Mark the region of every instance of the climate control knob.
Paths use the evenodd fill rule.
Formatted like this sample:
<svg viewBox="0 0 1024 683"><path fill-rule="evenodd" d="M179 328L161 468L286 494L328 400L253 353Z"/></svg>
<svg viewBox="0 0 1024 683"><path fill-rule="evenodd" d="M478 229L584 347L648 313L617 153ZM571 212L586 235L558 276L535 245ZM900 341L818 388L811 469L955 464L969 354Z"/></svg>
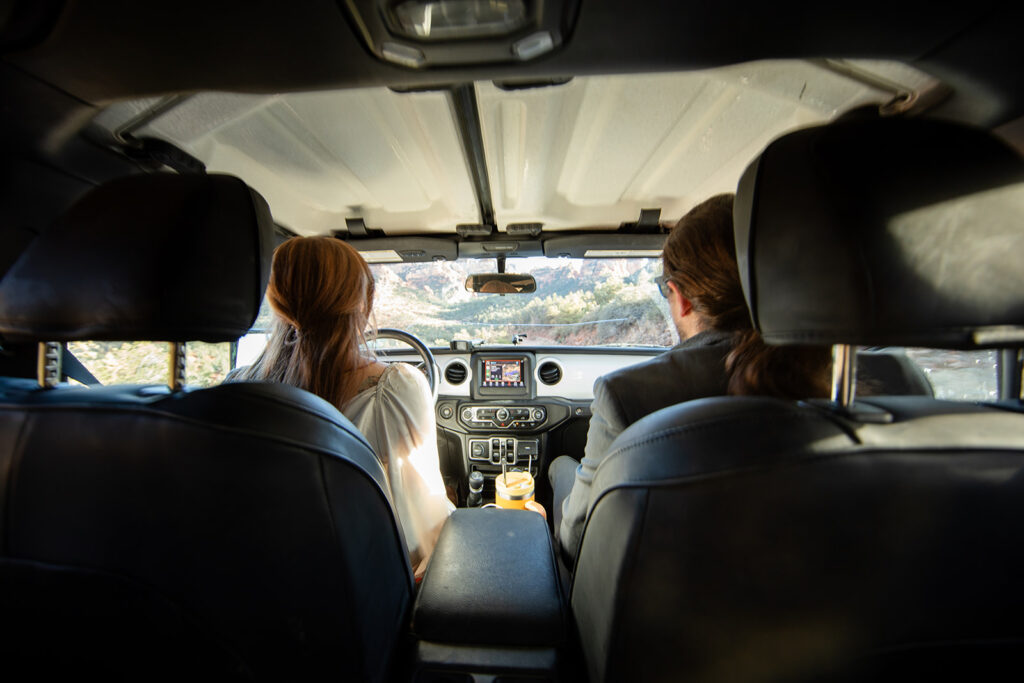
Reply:
<svg viewBox="0 0 1024 683"><path fill-rule="evenodd" d="M469 408L465 408L462 412L462 417L464 421L468 422L472 421L473 417L473 411Z"/></svg>
<svg viewBox="0 0 1024 683"><path fill-rule="evenodd" d="M496 420L503 422L509 419L509 412L506 408L502 407L497 409L495 414Z"/></svg>
<svg viewBox="0 0 1024 683"><path fill-rule="evenodd" d="M535 408L532 412L532 419L537 422L543 421L545 418L545 411L541 408Z"/></svg>

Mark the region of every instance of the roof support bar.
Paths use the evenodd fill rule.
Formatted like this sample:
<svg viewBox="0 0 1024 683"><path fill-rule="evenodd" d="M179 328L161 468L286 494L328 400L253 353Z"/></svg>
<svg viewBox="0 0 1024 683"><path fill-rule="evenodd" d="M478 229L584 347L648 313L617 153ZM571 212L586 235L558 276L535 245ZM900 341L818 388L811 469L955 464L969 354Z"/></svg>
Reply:
<svg viewBox="0 0 1024 683"><path fill-rule="evenodd" d="M474 84L468 83L452 87L450 93L460 140L467 163L479 210L482 224L492 226L496 225L489 179L484 151L484 145L479 112Z"/></svg>
<svg viewBox="0 0 1024 683"><path fill-rule="evenodd" d="M192 95L170 95L162 98L151 106L136 115L116 128L113 132L115 139L122 144L131 145L136 143L135 132L189 99Z"/></svg>

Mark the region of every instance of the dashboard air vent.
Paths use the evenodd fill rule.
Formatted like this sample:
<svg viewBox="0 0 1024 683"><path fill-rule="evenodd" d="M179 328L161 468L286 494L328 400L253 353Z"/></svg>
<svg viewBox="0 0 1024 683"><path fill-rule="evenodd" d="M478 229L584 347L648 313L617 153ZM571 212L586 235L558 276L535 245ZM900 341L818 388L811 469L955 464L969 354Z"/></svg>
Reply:
<svg viewBox="0 0 1024 683"><path fill-rule="evenodd" d="M553 385L559 383L562 377L562 370L560 366L554 362L550 361L545 361L540 366L538 370L538 374L541 381L547 385Z"/></svg>
<svg viewBox="0 0 1024 683"><path fill-rule="evenodd" d="M460 361L453 361L446 366L444 373L446 381L451 385L458 385L462 383L466 380L468 373L468 369L466 365Z"/></svg>

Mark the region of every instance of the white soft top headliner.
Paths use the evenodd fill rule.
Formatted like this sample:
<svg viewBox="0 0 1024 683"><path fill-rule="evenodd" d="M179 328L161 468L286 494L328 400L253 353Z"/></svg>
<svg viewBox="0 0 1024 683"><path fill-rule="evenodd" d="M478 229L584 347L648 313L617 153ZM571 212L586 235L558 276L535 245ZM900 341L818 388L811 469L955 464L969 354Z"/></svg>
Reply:
<svg viewBox="0 0 1024 683"><path fill-rule="evenodd" d="M770 140L787 131L829 120L855 107L892 100L896 91L919 95L940 86L935 79L903 64L877 61L838 62L783 60L753 62L703 71L578 77L565 84L507 91L489 82L475 82L495 219L500 232L510 223L541 223L546 231L573 228L610 228L638 219L641 209L660 208L663 223L673 223L695 204L716 193L733 191L744 168ZM400 93L379 88L271 95L201 93L189 97L133 133L168 140L206 163L208 170L240 176L266 198L278 223L300 235L324 234L346 229L346 219L362 219L366 226L389 234L454 234L456 225L482 222L450 97L445 91ZM113 131L160 100L150 99L115 104L99 116L96 123Z"/></svg>

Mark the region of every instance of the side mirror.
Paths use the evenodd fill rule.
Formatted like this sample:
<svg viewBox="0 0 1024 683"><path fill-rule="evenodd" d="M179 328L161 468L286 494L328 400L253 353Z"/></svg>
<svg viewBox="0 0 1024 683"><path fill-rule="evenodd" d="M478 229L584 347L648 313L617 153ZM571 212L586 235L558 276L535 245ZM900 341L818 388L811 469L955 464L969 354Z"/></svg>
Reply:
<svg viewBox="0 0 1024 683"><path fill-rule="evenodd" d="M532 293L536 291L536 280L532 275L526 274L494 273L484 273L469 275L465 282L466 290L479 293L513 294Z"/></svg>

